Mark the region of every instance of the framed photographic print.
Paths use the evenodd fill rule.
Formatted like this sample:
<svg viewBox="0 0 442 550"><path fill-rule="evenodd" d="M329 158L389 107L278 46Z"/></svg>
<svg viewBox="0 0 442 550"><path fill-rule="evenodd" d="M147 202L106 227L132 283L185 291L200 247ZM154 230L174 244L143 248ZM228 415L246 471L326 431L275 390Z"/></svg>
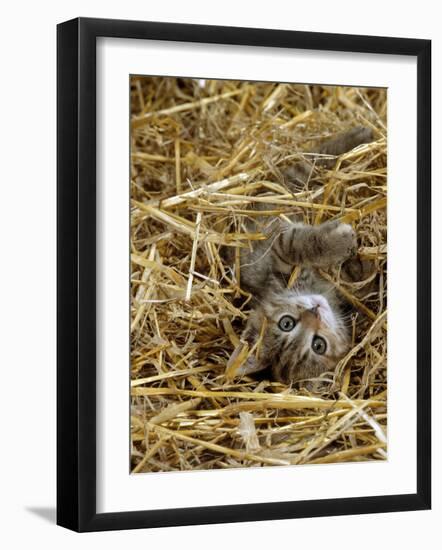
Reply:
<svg viewBox="0 0 442 550"><path fill-rule="evenodd" d="M77 531L90 531L426 509L430 508L430 303L430 41L423 40L78 18L58 25L58 524Z"/></svg>

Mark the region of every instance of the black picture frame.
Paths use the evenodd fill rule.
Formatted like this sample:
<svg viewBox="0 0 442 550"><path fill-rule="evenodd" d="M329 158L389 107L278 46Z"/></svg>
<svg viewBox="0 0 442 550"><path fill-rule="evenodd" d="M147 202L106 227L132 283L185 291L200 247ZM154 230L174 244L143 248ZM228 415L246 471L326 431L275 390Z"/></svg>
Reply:
<svg viewBox="0 0 442 550"><path fill-rule="evenodd" d="M57 524L76 531L93 531L326 516L430 509L431 503L431 341L431 232L431 174L431 40L347 35L182 24L79 18L57 25L57 58L57 177L58 181L57 300ZM96 101L96 37L110 37L220 44L293 48L330 51L387 54L416 57L417 63L417 268L417 493L354 498L233 505L107 513L96 513L96 324Z"/></svg>

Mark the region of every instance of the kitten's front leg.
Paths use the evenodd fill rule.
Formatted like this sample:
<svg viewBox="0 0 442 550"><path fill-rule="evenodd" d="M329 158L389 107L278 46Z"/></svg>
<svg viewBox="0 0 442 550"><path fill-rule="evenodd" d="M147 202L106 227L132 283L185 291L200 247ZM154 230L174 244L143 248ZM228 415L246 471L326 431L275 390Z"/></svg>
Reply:
<svg viewBox="0 0 442 550"><path fill-rule="evenodd" d="M288 224L284 227L276 238L272 249L277 264L281 266L292 265L310 265L320 267L325 267L337 265L354 255L357 249L356 236L351 226L337 221L332 221L315 226L311 226L300 223Z"/></svg>

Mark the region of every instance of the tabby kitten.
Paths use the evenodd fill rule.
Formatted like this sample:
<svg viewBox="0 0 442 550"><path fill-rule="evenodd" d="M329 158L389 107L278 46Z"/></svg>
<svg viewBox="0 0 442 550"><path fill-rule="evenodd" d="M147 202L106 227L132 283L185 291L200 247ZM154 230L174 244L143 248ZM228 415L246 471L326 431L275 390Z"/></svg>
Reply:
<svg viewBox="0 0 442 550"><path fill-rule="evenodd" d="M243 375L267 369L274 380L287 384L298 382L310 389L315 389L315 380L326 372L334 370L338 362L349 351L350 337L348 327L344 321L343 304L333 285L319 276L316 268L325 268L339 265L356 253L356 236L351 226L337 221L331 221L312 226L299 222L289 222L276 218L271 221L264 230L267 235L267 240L255 242L252 249L242 249L240 259L240 278L242 287L253 295L253 307L241 339L248 343L249 355L235 374ZM364 142L372 141L371 131L365 128L356 128L339 136L325 144L319 151L336 155L341 154ZM317 165L324 162L323 157L319 157L310 167L304 162L294 166L289 175L297 184L305 184L310 178ZM295 265L301 269L292 288L288 288L288 281Z"/></svg>

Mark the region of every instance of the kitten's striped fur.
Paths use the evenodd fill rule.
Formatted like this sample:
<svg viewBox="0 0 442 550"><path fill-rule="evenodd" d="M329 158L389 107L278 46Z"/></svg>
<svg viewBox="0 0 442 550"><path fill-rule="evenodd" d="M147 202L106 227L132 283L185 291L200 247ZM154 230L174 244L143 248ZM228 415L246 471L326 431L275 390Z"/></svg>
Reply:
<svg viewBox="0 0 442 550"><path fill-rule="evenodd" d="M341 264L356 252L356 236L351 226L337 221L328 222L313 226L296 221L290 222L276 218L265 226L267 240L255 242L252 249L242 249L240 260L241 268L240 278L242 287L253 295L253 308L241 339L247 342L250 350L255 345L256 351L250 355L237 374L246 374L268 369L273 379L288 384L302 381L311 387L312 381L325 372L332 371L349 348L349 337L348 328L343 320L342 303L333 286L318 275L316 268L324 268ZM323 145L320 151L329 154L341 154L361 143L371 140L371 131L365 128L356 128ZM290 170L290 176L297 184L306 182L313 172L304 163ZM288 289L287 284L294 266L300 266L301 270L292 289ZM294 324L292 330L281 330L286 324L290 327ZM259 220L252 223L263 223Z"/></svg>

